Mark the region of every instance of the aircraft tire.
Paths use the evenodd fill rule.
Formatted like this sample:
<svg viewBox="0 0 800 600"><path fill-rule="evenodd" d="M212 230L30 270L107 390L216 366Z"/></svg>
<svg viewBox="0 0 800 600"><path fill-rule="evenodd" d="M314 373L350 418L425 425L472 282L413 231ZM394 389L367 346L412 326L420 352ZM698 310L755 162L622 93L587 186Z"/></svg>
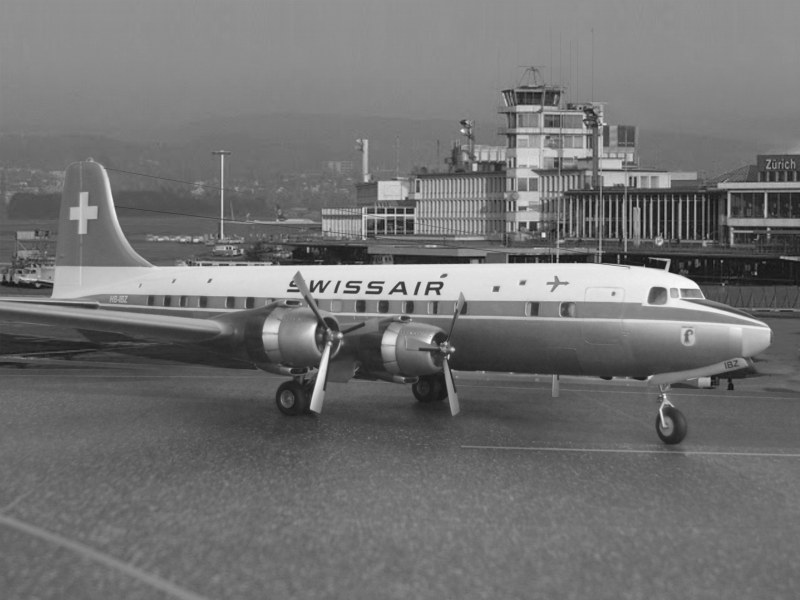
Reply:
<svg viewBox="0 0 800 600"><path fill-rule="evenodd" d="M660 415L656 415L656 430L659 437L664 443L670 445L680 443L684 438L688 430L687 422L683 414L678 410L672 406L668 406L663 409L664 419L667 425L666 429L662 425Z"/></svg>
<svg viewBox="0 0 800 600"><path fill-rule="evenodd" d="M296 381L293 380L282 383L279 387L276 393L276 403L280 411L285 415L290 416L294 416L302 414L307 410L309 402L309 397L304 387Z"/></svg>
<svg viewBox="0 0 800 600"><path fill-rule="evenodd" d="M443 378L438 375L419 376L418 381L412 385L412 391L416 399L422 403L429 403L441 400L446 397L446 390L444 384Z"/></svg>

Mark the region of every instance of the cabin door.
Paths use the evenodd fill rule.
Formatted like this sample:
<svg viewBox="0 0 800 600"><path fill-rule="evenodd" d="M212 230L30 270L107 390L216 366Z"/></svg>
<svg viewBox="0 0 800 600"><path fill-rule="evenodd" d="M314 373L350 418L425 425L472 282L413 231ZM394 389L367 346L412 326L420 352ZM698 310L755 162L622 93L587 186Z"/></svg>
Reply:
<svg viewBox="0 0 800 600"><path fill-rule="evenodd" d="M594 345L618 345L622 343L623 333L623 314L625 294L624 288L614 287L591 287L586 289L584 301L584 310L580 311L584 339L586 343Z"/></svg>

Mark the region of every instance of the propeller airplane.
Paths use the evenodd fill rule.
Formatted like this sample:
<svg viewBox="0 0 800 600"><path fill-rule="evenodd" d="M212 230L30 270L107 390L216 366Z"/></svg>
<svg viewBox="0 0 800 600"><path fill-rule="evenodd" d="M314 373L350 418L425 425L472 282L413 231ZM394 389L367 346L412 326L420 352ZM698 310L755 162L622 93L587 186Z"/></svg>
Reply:
<svg viewBox="0 0 800 600"><path fill-rule="evenodd" d="M745 313L705 299L697 283L660 269L600 264L480 264L289 266L153 266L132 248L119 226L106 169L92 160L71 164L66 171L61 206L52 297L0 297L0 320L71 326L80 330L108 332L145 340L199 346L240 358L257 368L289 377L276 391L276 404L283 414L322 413L328 381L344 382L357 378L411 384L414 395L421 403L447 399L453 416L461 410L452 371L492 371L643 379L659 391L656 432L666 444L679 443L687 433L686 419L666 397L670 386L685 380L741 370L770 345L773 332L762 322Z"/></svg>

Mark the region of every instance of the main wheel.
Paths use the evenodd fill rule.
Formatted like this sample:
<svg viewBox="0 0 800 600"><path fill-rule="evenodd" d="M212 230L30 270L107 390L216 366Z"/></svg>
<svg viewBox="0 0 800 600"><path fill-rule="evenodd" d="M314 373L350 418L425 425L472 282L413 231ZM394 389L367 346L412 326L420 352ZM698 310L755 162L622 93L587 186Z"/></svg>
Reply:
<svg viewBox="0 0 800 600"><path fill-rule="evenodd" d="M419 402L428 403L441 400L446 397L446 391L443 377L439 375L420 376L418 381L412 385L412 391L415 397Z"/></svg>
<svg viewBox="0 0 800 600"><path fill-rule="evenodd" d="M304 387L296 381L293 380L282 383L279 387L276 393L276 403L279 409L283 414L291 416L302 414L307 410L309 402L309 397Z"/></svg>
<svg viewBox="0 0 800 600"><path fill-rule="evenodd" d="M656 421L656 431L661 440L666 444L678 444L683 440L687 432L687 422L684 416L679 410L672 406L668 406L663 409L664 421L665 426L662 426L661 417L657 414Z"/></svg>

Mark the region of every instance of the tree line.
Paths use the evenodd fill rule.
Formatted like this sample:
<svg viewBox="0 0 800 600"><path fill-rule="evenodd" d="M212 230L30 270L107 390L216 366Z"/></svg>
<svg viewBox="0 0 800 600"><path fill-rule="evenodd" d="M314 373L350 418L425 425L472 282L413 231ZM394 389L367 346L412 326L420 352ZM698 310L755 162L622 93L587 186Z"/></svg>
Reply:
<svg viewBox="0 0 800 600"><path fill-rule="evenodd" d="M190 216L213 217L219 215L219 200L215 198L196 198L166 190L161 191L119 191L113 195L118 214L129 216L133 215ZM12 196L7 207L7 215L9 219L57 219L59 215L61 195L57 193L44 194L25 192L18 192ZM230 201L233 205L234 213L238 218L244 218L248 213L253 218L275 218L273 207L267 206L263 200L255 198L239 198L235 197L226 197L226 215L230 214Z"/></svg>

